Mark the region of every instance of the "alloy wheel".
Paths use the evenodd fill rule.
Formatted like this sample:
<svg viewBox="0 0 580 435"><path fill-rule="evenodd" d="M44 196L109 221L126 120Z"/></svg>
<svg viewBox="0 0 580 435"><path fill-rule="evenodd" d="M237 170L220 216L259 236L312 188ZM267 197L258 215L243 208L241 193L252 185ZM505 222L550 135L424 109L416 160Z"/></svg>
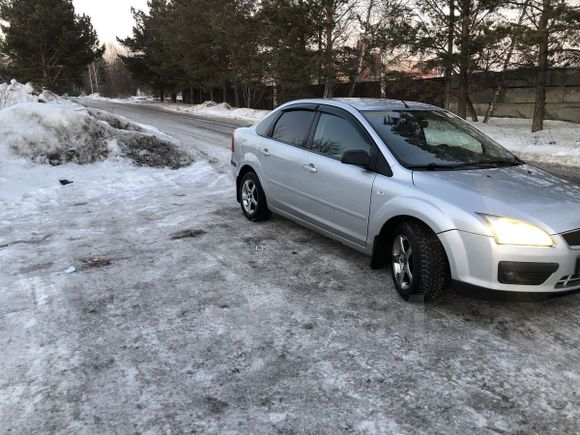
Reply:
<svg viewBox="0 0 580 435"><path fill-rule="evenodd" d="M246 179L242 187L242 204L246 213L251 214L255 213L258 206L258 194L257 187L254 181L250 179Z"/></svg>
<svg viewBox="0 0 580 435"><path fill-rule="evenodd" d="M392 251L392 265L395 279L402 290L406 290L410 288L413 282L413 250L410 242L406 236L402 234L398 234L395 238Z"/></svg>

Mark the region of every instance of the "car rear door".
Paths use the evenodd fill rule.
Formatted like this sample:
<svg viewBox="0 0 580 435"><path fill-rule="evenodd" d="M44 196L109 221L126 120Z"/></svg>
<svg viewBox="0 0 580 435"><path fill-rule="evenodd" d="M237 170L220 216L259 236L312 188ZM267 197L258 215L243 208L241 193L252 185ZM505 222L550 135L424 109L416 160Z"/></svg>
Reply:
<svg viewBox="0 0 580 435"><path fill-rule="evenodd" d="M370 203L375 173L365 168L341 163L342 156L346 150L366 150L371 157L375 157L378 150L367 133L354 117L347 112L339 109L321 106L307 145L307 150L300 155L299 165L303 175L295 180L300 199L297 207L307 220L349 241L361 246L366 245Z"/></svg>
<svg viewBox="0 0 580 435"><path fill-rule="evenodd" d="M314 105L291 106L291 107L283 111L260 142L258 156L266 177L268 204L274 208L294 214L299 214L298 210L301 202L301 196L297 189L305 175L300 163L304 160L304 147L308 139L309 133L316 114Z"/></svg>

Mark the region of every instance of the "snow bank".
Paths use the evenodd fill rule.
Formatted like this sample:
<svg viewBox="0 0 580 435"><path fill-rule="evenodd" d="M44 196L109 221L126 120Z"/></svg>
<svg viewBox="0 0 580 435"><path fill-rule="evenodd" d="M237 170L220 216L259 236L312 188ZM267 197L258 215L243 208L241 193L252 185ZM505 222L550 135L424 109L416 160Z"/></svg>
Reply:
<svg viewBox="0 0 580 435"><path fill-rule="evenodd" d="M208 101L197 105L186 105L178 103L154 103L152 104L165 110L182 113L187 113L199 116L214 118L218 118L226 120L234 120L243 122L249 124L254 124L262 120L271 111L267 110L263 110L244 108L235 108L226 103L216 103L212 101Z"/></svg>
<svg viewBox="0 0 580 435"><path fill-rule="evenodd" d="M24 157L36 163L58 165L70 162L81 164L85 164L121 156L130 158L140 165L176 168L190 164L194 160L167 137L161 137L126 119L96 110L88 110L76 105L66 105L50 103L21 103L0 110L0 159L5 160L18 157Z"/></svg>
<svg viewBox="0 0 580 435"><path fill-rule="evenodd" d="M113 99L101 97L100 94L92 94L84 98L126 104L150 104L165 110L181 113L188 113L199 116L233 120L244 122L249 124L253 124L263 119L270 111L268 110L263 110L243 108L235 108L226 103L218 103L211 101L207 101L201 104L195 105L188 105L180 103L160 102L156 101L153 97L132 97L125 99Z"/></svg>
<svg viewBox="0 0 580 435"><path fill-rule="evenodd" d="M201 104L190 106L184 111L203 116L217 117L225 119L234 119L254 123L263 119L269 112L268 110L261 110L245 108L232 108L228 103L216 103L211 101L207 101Z"/></svg>
<svg viewBox="0 0 580 435"><path fill-rule="evenodd" d="M49 91L44 90L40 93L36 92L32 84L22 84L13 79L10 83L0 83L0 109L1 109L13 106L17 104L33 102L64 104L71 104L70 102Z"/></svg>
<svg viewBox="0 0 580 435"><path fill-rule="evenodd" d="M0 83L0 109L18 104L26 102L37 102L38 98L31 84L24 85L13 80L9 83Z"/></svg>
<svg viewBox="0 0 580 435"><path fill-rule="evenodd" d="M477 123L471 123L477 128L481 130L511 151L519 155L524 159L540 162L580 167L580 124L558 121L545 121L545 129L535 133L531 133L531 120L511 118L491 118L489 124Z"/></svg>
<svg viewBox="0 0 580 435"><path fill-rule="evenodd" d="M129 104L134 104L152 102L156 101L156 98L152 96L133 96L126 98L114 98L102 97L100 93L94 93L87 96L83 96L82 98L104 101Z"/></svg>

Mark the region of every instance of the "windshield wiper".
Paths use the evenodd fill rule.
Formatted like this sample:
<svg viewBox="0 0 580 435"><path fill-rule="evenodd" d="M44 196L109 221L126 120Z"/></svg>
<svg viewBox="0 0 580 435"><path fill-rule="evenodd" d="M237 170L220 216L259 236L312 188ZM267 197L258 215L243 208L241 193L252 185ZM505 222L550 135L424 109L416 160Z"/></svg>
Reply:
<svg viewBox="0 0 580 435"><path fill-rule="evenodd" d="M498 167L507 166L514 166L524 164L524 162L518 158L512 161L508 160L489 161L481 162L465 163L451 164L447 165L435 163L430 163L426 165L419 165L409 166L406 168L413 170L428 170L432 171L443 170L450 170L463 168L464 169L470 168L473 169L481 169Z"/></svg>
<svg viewBox="0 0 580 435"><path fill-rule="evenodd" d="M511 166L516 166L524 164L524 162L518 158L517 158L513 160L507 160L489 161L485 161L477 163L476 165L481 166L490 166L494 167Z"/></svg>
<svg viewBox="0 0 580 435"><path fill-rule="evenodd" d="M472 164L457 164L443 165L435 163L430 163L426 165L421 165L409 166L406 168L413 170L429 170L433 171L438 170L442 170L455 169L464 167L468 166L472 166Z"/></svg>

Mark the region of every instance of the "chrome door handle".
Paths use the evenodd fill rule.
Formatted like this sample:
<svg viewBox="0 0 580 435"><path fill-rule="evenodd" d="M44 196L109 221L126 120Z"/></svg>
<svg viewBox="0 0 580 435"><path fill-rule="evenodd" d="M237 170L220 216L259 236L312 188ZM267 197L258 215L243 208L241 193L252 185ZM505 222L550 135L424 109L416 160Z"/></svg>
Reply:
<svg viewBox="0 0 580 435"><path fill-rule="evenodd" d="M314 164L304 164L303 167L306 170L312 173L316 173L317 171L316 166L315 168Z"/></svg>
<svg viewBox="0 0 580 435"><path fill-rule="evenodd" d="M267 157L271 155L268 149L266 148L264 149L261 150L261 151L263 155Z"/></svg>

